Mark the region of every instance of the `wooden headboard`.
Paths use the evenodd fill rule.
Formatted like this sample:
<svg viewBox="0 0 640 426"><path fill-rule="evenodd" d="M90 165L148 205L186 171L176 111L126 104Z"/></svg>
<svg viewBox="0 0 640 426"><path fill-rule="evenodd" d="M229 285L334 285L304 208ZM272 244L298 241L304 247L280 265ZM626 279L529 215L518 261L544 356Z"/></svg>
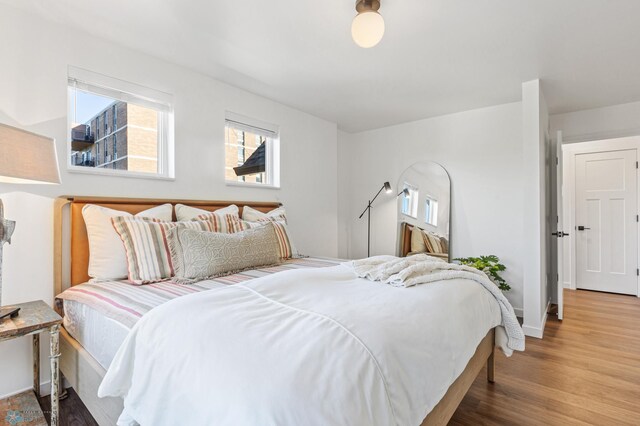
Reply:
<svg viewBox="0 0 640 426"><path fill-rule="evenodd" d="M55 218L55 287L56 295L69 286L77 285L88 281L89 246L86 228L81 209L87 204L93 204L134 214L152 207L168 203L173 204L182 204L210 211L214 211L235 203L240 209L241 215L243 206L249 206L265 213L282 205L278 202L226 201L158 199L144 199L64 196L56 199ZM175 221L175 208L172 216Z"/></svg>
<svg viewBox="0 0 640 426"><path fill-rule="evenodd" d="M406 222L402 222L400 227L399 250L399 257L406 257L411 251L411 235L414 227Z"/></svg>

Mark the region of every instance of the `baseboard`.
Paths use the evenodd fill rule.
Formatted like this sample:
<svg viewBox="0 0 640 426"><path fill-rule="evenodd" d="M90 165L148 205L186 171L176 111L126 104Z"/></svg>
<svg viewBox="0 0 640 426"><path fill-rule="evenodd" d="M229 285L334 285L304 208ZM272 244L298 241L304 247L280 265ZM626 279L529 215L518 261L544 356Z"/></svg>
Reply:
<svg viewBox="0 0 640 426"><path fill-rule="evenodd" d="M27 387L16 390L4 395L0 395L0 399L4 399L33 389L31 385ZM50 392L50 381L46 381L48 382L41 383L40 386L41 395L48 395ZM47 393L42 393L42 392L46 392Z"/></svg>
<svg viewBox="0 0 640 426"><path fill-rule="evenodd" d="M50 380L45 382L41 382L40 387L40 396L48 396L50 393ZM33 390L32 386L29 386L22 389L13 391L9 393L4 395L0 395L0 400L22 393L29 390ZM66 379L63 379L62 383L62 388L69 388L70 386Z"/></svg>
<svg viewBox="0 0 640 426"><path fill-rule="evenodd" d="M522 328L525 335L531 337L542 339L544 334L544 331L548 316L548 312L550 305L550 300L547 305L543 315L540 322L540 327L536 327L528 325L523 325Z"/></svg>

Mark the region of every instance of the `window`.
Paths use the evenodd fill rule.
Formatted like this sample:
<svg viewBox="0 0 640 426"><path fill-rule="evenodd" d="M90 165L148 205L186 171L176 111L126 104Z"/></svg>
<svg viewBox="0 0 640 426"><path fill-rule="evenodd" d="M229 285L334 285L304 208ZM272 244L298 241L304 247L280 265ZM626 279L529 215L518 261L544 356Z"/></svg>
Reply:
<svg viewBox="0 0 640 426"><path fill-rule="evenodd" d="M438 201L427 195L425 203L425 223L437 227L438 205Z"/></svg>
<svg viewBox="0 0 640 426"><path fill-rule="evenodd" d="M228 112L225 127L225 181L230 182L240 182L275 187L279 187L279 138L276 126L239 116Z"/></svg>
<svg viewBox="0 0 640 426"><path fill-rule="evenodd" d="M407 188L409 195L406 195L404 192L402 195L401 213L405 215L410 217L417 218L418 197L419 195L418 188L410 184L405 182L403 186L403 190Z"/></svg>
<svg viewBox="0 0 640 426"><path fill-rule="evenodd" d="M173 177L173 136L172 132L173 120L172 97L165 93L88 71L70 67L68 81L69 103L69 135L68 146L70 171L77 171L149 177ZM78 161L73 159L86 158L87 153L96 161Z"/></svg>

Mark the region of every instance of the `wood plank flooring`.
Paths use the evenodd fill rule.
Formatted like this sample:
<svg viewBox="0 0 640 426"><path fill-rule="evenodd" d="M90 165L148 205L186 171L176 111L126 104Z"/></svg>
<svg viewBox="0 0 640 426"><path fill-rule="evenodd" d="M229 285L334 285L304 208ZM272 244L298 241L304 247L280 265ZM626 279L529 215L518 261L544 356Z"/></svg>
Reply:
<svg viewBox="0 0 640 426"><path fill-rule="evenodd" d="M640 298L585 291L571 291L565 290L565 319L561 322L553 316L549 316L543 340L527 338L527 350L508 359L498 352L496 358L496 384L487 383L485 371L479 375L450 422L451 426L510 425L590 425L607 426L640 425ZM71 389L69 397L61 402L61 425L95 425L93 419L76 394ZM48 398L41 398L41 407L48 412Z"/></svg>
<svg viewBox="0 0 640 426"><path fill-rule="evenodd" d="M88 410L74 390L71 388L67 389L68 397L60 401L60 409L59 426L98 426ZM47 420L50 425L50 400L49 396L44 396L39 399L40 406L44 413Z"/></svg>
<svg viewBox="0 0 640 426"><path fill-rule="evenodd" d="M553 315L548 319L543 340L527 338L525 353L516 353L510 360L500 353L496 357L496 384L487 383L484 372L479 375L450 422L453 426L502 425L640 425L640 299L636 297L585 291L565 291L565 319L561 322Z"/></svg>

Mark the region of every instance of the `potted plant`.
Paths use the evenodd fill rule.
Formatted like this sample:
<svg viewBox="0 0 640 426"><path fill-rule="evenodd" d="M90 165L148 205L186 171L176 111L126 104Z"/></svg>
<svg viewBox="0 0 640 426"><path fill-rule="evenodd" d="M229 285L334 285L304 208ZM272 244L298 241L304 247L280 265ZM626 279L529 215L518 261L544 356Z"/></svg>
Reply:
<svg viewBox="0 0 640 426"><path fill-rule="evenodd" d="M505 280L501 277L500 273L506 270L506 266L500 263L500 259L494 255L487 255L487 256L459 258L453 259L463 265L469 266L484 272L489 278L493 282L503 291L509 291L511 288Z"/></svg>

